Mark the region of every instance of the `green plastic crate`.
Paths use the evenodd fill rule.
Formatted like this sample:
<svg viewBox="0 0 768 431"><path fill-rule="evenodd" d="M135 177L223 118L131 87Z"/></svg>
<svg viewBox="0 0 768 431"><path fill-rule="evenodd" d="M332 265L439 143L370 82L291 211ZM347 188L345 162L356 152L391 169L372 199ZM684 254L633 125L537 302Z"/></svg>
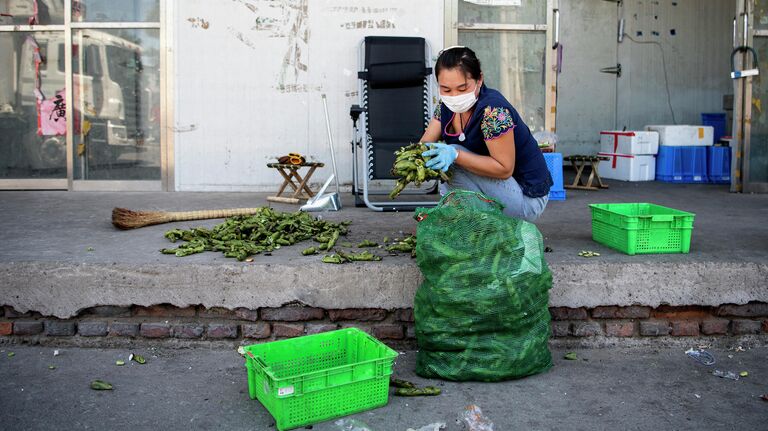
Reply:
<svg viewBox="0 0 768 431"><path fill-rule="evenodd" d="M690 249L690 242L695 214L648 203L619 203L615 204L594 204L590 205L592 213L592 232L594 241L620 251L629 255L663 253L688 253Z"/></svg>
<svg viewBox="0 0 768 431"><path fill-rule="evenodd" d="M259 400L275 419L277 428L281 431L309 425L386 405L388 401L389 383L393 362L397 353L375 338L356 328L340 330L268 343L244 346L250 398Z"/></svg>

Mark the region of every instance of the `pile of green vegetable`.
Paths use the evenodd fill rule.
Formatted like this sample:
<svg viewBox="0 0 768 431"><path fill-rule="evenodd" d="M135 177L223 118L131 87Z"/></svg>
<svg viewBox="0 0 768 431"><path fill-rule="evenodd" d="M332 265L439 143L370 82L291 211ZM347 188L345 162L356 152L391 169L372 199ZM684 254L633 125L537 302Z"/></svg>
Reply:
<svg viewBox="0 0 768 431"><path fill-rule="evenodd" d="M235 258L242 261L253 255L261 253L269 253L283 246L287 246L312 239L320 243L317 250L332 250L340 236L345 236L348 232L349 221L338 223L316 219L307 213L302 212L286 213L276 211L268 207L264 207L256 214L248 216L237 216L229 218L210 229L198 227L189 230L175 229L165 232L165 237L174 243L181 240L186 242L175 248L163 248L161 253L185 256L206 251L222 251L226 257Z"/></svg>
<svg viewBox="0 0 768 431"><path fill-rule="evenodd" d="M416 257L416 247L417 241L416 236L410 235L400 241L396 239L395 242L387 246L386 250L392 253L402 252L405 253L410 253L412 257Z"/></svg>
<svg viewBox="0 0 768 431"><path fill-rule="evenodd" d="M395 188L390 192L389 197L393 199L398 196L409 183L414 183L418 186L425 181L439 178L443 181L450 181L450 173L446 173L438 170L434 170L426 167L426 163L431 157L423 157L422 153L428 150L428 146L422 143L407 145L395 152L396 158L391 173L398 178Z"/></svg>

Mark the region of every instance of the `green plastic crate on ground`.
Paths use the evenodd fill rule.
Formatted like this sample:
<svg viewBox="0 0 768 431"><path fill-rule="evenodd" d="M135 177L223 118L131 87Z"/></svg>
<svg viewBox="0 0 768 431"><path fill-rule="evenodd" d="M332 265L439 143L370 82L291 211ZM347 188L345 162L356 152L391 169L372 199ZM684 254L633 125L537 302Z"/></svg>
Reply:
<svg viewBox="0 0 768 431"><path fill-rule="evenodd" d="M618 203L614 204L590 204L592 215L592 232L594 241L620 251L629 255L641 254L672 253L688 253L690 249L690 242L695 214L648 203Z"/></svg>
<svg viewBox="0 0 768 431"><path fill-rule="evenodd" d="M259 400L275 419L277 429L281 431L309 425L386 405L388 400L390 376L392 372L392 365L397 353L375 338L355 327L330 332L267 343L244 346L250 398Z"/></svg>

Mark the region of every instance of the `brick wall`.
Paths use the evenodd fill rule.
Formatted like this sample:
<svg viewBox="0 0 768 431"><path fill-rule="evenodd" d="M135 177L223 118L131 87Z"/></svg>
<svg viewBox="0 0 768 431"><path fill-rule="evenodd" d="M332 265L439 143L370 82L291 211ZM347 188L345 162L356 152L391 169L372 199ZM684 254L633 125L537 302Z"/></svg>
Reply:
<svg viewBox="0 0 768 431"><path fill-rule="evenodd" d="M244 309L207 308L200 306L181 308L165 304L147 307L137 306L102 306L85 309L75 318L62 320L44 316L34 312L20 313L8 306L0 307L0 336L22 340L41 338L80 337L96 340L100 337L117 337L139 339L240 340L259 342L319 333L352 326L360 328L385 341L406 342L415 340L413 309L384 310L380 309L324 309L295 305L276 308ZM637 306L622 307L603 306L590 309L558 307L550 308L552 319L552 337L557 338L608 337L647 337L670 336L681 337L768 334L768 303L750 303L745 305L724 305L717 307L688 306L682 307L663 306L656 308Z"/></svg>

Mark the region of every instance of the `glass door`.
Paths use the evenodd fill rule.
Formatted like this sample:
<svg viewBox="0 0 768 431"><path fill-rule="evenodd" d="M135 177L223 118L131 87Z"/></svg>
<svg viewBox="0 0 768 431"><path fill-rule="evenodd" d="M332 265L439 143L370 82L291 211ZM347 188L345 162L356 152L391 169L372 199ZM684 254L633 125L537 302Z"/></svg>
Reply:
<svg viewBox="0 0 768 431"><path fill-rule="evenodd" d="M158 0L0 0L0 189L136 190L157 190L170 189L165 122L165 38L160 28L165 16L165 3Z"/></svg>
<svg viewBox="0 0 768 431"><path fill-rule="evenodd" d="M71 138L73 190L162 190L161 132L162 128L161 89L161 41L160 24L161 6L159 0L72 0L71 12L71 93L68 99L73 101Z"/></svg>
<svg viewBox="0 0 768 431"><path fill-rule="evenodd" d="M745 192L768 193L768 10L768 0L738 0L737 5L737 16L734 20L734 46L745 46L754 49L758 64L753 63L752 52L741 50L734 57L736 70L758 69L760 74L739 79L734 79L734 127L736 142L736 147L733 152L734 158L734 181L731 190Z"/></svg>
<svg viewBox="0 0 768 431"><path fill-rule="evenodd" d="M66 129L64 116L65 108L63 100L57 98L65 88L65 74L56 68L57 47L64 43L64 0L48 0L40 3L30 0L0 0L0 189L67 189Z"/></svg>
<svg viewBox="0 0 768 431"><path fill-rule="evenodd" d="M557 59L559 16L556 0L446 0L445 46L459 44L472 48L480 58L487 85L498 90L513 104L532 131L555 131L556 109L556 71L553 66Z"/></svg>

